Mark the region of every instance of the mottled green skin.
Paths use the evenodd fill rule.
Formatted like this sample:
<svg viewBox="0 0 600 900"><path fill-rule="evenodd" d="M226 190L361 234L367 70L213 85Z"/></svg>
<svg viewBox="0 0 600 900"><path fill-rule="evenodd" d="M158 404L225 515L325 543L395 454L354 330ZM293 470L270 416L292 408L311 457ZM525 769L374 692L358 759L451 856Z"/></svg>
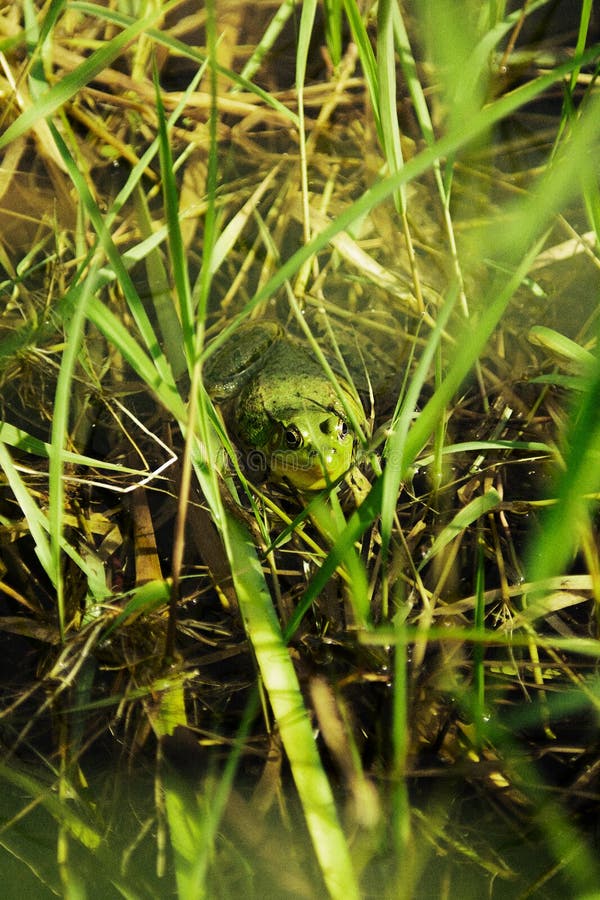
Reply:
<svg viewBox="0 0 600 900"><path fill-rule="evenodd" d="M263 467L274 480L286 481L300 490L318 490L335 481L352 467L355 443L351 420L340 396L317 362L301 344L283 337L281 331L272 332L273 341L265 346L261 341L256 326L250 326L249 336L261 349L255 361L251 353L243 360L240 373L239 335L231 359L227 353L227 344L215 357L211 372L219 368L219 379L211 393L218 397L234 396L231 422L237 438L247 450L255 451L264 461ZM343 381L339 386L346 406L359 423L364 423L364 412L358 400ZM228 379L227 367L232 361L233 368Z"/></svg>
<svg viewBox="0 0 600 900"><path fill-rule="evenodd" d="M267 320L260 322L243 324L227 339L226 343L209 358L204 370L205 379L209 392L213 398L222 401L237 395L243 386L248 383L253 374L261 367L272 345L284 335L282 327L275 321Z"/></svg>

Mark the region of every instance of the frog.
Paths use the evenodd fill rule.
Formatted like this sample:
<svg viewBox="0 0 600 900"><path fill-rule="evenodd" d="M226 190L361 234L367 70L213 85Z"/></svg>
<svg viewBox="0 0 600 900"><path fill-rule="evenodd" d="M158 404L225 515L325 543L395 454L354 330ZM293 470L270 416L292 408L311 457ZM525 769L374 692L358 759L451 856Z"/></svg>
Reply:
<svg viewBox="0 0 600 900"><path fill-rule="evenodd" d="M228 340L207 359L204 370L205 385L211 398L220 406L227 409L226 419L236 440L246 453L246 468L250 476L258 474L262 479L286 485L302 493L318 491L333 486L353 468L357 443L357 430L364 426L366 417L360 398L349 382L336 376L335 382L328 376L307 345L286 333L278 321L263 320L239 326Z"/></svg>

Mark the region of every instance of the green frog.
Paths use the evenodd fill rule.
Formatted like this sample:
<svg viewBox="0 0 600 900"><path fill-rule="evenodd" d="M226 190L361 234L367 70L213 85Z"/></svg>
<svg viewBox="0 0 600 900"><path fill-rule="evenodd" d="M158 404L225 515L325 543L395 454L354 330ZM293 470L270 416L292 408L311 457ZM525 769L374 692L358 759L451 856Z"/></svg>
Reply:
<svg viewBox="0 0 600 900"><path fill-rule="evenodd" d="M220 404L227 404L229 422L236 438L247 453L247 467L250 473L288 484L302 492L320 490L334 483L352 469L357 440L355 428L364 426L365 414L358 395L346 380L336 378L335 387L308 348L299 341L286 336L278 322L268 320L241 326L227 342L209 358L205 367L205 383L212 398Z"/></svg>

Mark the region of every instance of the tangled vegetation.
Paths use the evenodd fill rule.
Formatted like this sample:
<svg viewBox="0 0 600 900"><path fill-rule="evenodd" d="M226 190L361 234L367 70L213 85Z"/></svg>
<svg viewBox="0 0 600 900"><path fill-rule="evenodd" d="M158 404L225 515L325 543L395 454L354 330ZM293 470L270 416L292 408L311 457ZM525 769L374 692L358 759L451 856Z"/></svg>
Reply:
<svg viewBox="0 0 600 900"><path fill-rule="evenodd" d="M598 178L600 42L592 4L542 0L451 4L346 0L189 3L183 0L25 2L0 8L0 638L2 671L0 721L0 851L7 896L198 897L298 897L595 896L600 875L597 861L600 560L596 506L600 486ZM291 485L239 438L240 407L214 389L233 345L244 347L249 324L267 320L311 355L311 366L340 400L340 426L355 444L351 470ZM301 355L281 354L283 375L293 383Z"/></svg>

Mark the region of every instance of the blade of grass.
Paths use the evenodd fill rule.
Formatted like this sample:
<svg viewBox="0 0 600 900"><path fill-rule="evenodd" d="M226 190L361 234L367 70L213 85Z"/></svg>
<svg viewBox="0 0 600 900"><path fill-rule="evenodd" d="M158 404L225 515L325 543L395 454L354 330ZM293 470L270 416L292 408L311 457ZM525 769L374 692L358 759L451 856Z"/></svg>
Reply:
<svg viewBox="0 0 600 900"><path fill-rule="evenodd" d="M523 630L515 632L511 623L509 628L501 630L488 628L483 631L475 627L433 626L428 629L427 636L429 641L454 641L458 643L468 642L473 644L480 643L491 646L529 648L532 640L532 630L527 633ZM423 632L420 626L406 626L401 632L390 626L380 626L368 632L360 632L359 640L369 646L394 646L400 642L409 644L421 641L423 637ZM581 654L592 659L600 659L600 641L594 638L566 637L552 636L550 639L535 633L534 640L539 648L557 649L568 653ZM526 587L536 588L535 583ZM596 704L600 709L600 699Z"/></svg>
<svg viewBox="0 0 600 900"><path fill-rule="evenodd" d="M153 73L158 117L158 141L164 204L168 234L168 242L172 274L175 282L175 289L179 304L179 311L181 318L181 330L188 367L190 371L195 359L196 326L185 251L179 221L179 208L173 160L170 148L168 129L158 78L158 74L155 64ZM212 196L208 185L209 198Z"/></svg>
<svg viewBox="0 0 600 900"><path fill-rule="evenodd" d="M154 74L159 118L159 133L161 168L167 220L169 227L169 248L182 321L182 325L191 380L190 397L184 422L180 423L185 439L173 544L172 564L173 576L165 653L167 660L174 655L178 603L180 598L180 577L184 551L188 502L190 494L195 442L199 438L206 454L209 447L214 457L218 440L213 424L215 412L202 384L202 359L200 353L204 342L205 322L212 276L211 262L217 235L216 208L216 196L218 173L217 136L217 88L215 10L211 0L207 5L207 35L211 104L209 123L210 145L206 189L208 201L204 225L202 264L197 284L197 296L193 297L179 220L179 202L169 139L156 70ZM222 523L222 506L218 481L218 466L212 465L206 470L202 465L197 468L204 476L201 483L216 525Z"/></svg>
<svg viewBox="0 0 600 900"><path fill-rule="evenodd" d="M253 50L251 55L244 67L240 75L240 79L249 81L254 77L267 53L271 50L289 18L296 10L296 0L284 0L272 19L269 24L262 37Z"/></svg>
<svg viewBox="0 0 600 900"><path fill-rule="evenodd" d="M0 762L0 778L15 786L37 803L41 803L56 822L62 824L73 837L91 850L96 850L100 847L102 840L102 834L78 814L76 807L72 804L63 803L56 793L55 789L42 782L34 776L23 771L19 771L14 764L9 765Z"/></svg>
<svg viewBox="0 0 600 900"><path fill-rule="evenodd" d="M586 45L593 8L593 0L583 0L581 10L578 34L575 50L575 56L580 55L584 50ZM569 89L572 96L574 94L581 68L578 66L574 68L570 78Z"/></svg>
<svg viewBox="0 0 600 900"><path fill-rule="evenodd" d="M332 63L335 69L339 66L342 58L342 10L343 4L342 0L324 0L324 20L326 41Z"/></svg>
<svg viewBox="0 0 600 900"><path fill-rule="evenodd" d="M157 323L162 336L162 343L176 382L187 369L186 358L184 350L185 345L181 322L172 301L170 282L158 247L153 247L145 258L146 272ZM152 222L145 193L138 185L135 194L135 202L138 225L144 237L151 237L153 233Z"/></svg>
<svg viewBox="0 0 600 900"><path fill-rule="evenodd" d="M382 144L389 171L392 175L402 170L404 164L399 129L396 98L396 81L397 77L394 47L393 12L396 8L396 0L380 0L378 5L377 22L378 29L377 40L377 62L379 93L377 98ZM394 194L394 202L398 213L402 216L406 213L406 190L403 183Z"/></svg>
<svg viewBox="0 0 600 900"><path fill-rule="evenodd" d="M414 111L426 144L430 146L435 143L435 134L424 91L419 80L417 67L402 16L398 7L394 5L394 36L399 55L401 67L409 90ZM461 303L466 316L468 313L468 306L464 288L464 283L450 211L450 188L445 185L439 158L433 164L433 171L442 207L449 250L461 297ZM451 173L451 168L448 164L446 168L447 173Z"/></svg>
<svg viewBox="0 0 600 900"><path fill-rule="evenodd" d="M356 550L352 548L347 551L344 558L344 565L347 575L346 583L356 623L360 628L367 627L370 621L369 586L365 567ZM346 524L337 494L334 490L327 498L319 497L311 504L311 511L310 515L322 534L326 535L331 545L338 538Z"/></svg>
<svg viewBox="0 0 600 900"><path fill-rule="evenodd" d="M457 287L453 287L438 314L436 324L427 341L416 369L409 382L400 407L393 415L391 433L386 442L384 453L387 463L383 479L383 500L381 509L382 521L382 540L384 555L387 553L396 506L397 494L400 486L414 460L404 456L408 435L411 428L421 393L437 351L438 346L451 314L458 295ZM438 403L429 421L432 432L444 411ZM440 387L433 396L440 396ZM421 414L427 414L427 406Z"/></svg>
<svg viewBox="0 0 600 900"><path fill-rule="evenodd" d="M40 458L48 459L52 451L51 444L34 437L28 433L4 421L0 421L0 441L14 448ZM63 463L75 467L84 467L103 470L117 474L129 475L144 479L148 474L148 469L138 469L83 454L63 448L62 453Z"/></svg>
<svg viewBox="0 0 600 900"><path fill-rule="evenodd" d="M484 664L485 648L484 642L477 642L473 648L473 681L471 705L477 740L477 748L481 748L484 737L486 708L485 703L485 668ZM483 632L485 628L485 572L484 537L481 532L478 537L477 550L477 564L475 588L476 603L475 608L474 628Z"/></svg>
<svg viewBox="0 0 600 900"><path fill-rule="evenodd" d="M317 857L330 895L335 898L358 898L360 894L357 886L347 841L339 822L330 786L315 745L310 719L305 708L296 673L280 628L254 545L243 524L225 510L225 537L238 599L246 630L250 638L293 774Z"/></svg>
<svg viewBox="0 0 600 900"><path fill-rule="evenodd" d="M377 63L361 12L355 0L344 0L344 8L351 30L353 39L358 49L359 56L371 102L376 127L380 142L383 146L382 128L379 116L380 105L379 100L379 91Z"/></svg>
<svg viewBox="0 0 600 900"><path fill-rule="evenodd" d="M316 11L316 0L306 0L302 6L296 53L295 82L298 105L298 117L299 121L298 130L302 215L301 219L303 230L304 243L309 245L311 236L311 223L309 203L307 149L304 108L304 88L307 60ZM304 294L312 259L308 257L299 271L294 290L295 296L300 296Z"/></svg>
<svg viewBox="0 0 600 900"><path fill-rule="evenodd" d="M49 505L48 518L49 522L51 578L55 588L60 636L64 640L66 625L64 587L61 562L63 541L65 484L63 476L64 459L63 450L68 436L72 381L84 334L88 303L96 288L96 272L93 267L84 283L77 307L67 327L65 341L54 398L49 459Z"/></svg>
<svg viewBox="0 0 600 900"><path fill-rule="evenodd" d="M405 624L400 614L395 621L395 630L400 640L396 643L394 657L393 703L392 716L393 776L392 802L393 836L395 851L396 877L400 882L406 866L406 854L410 846L411 826L411 812L406 779L409 744L408 672L408 660L407 647L402 640Z"/></svg>
<svg viewBox="0 0 600 900"><path fill-rule="evenodd" d="M0 467L4 473L21 511L25 517L34 543L36 554L42 566L51 579L54 572L52 561L52 555L46 529L43 523L45 518L20 477L4 444L0 442Z"/></svg>
<svg viewBox="0 0 600 900"><path fill-rule="evenodd" d="M598 456L600 452L600 421L598 415L600 400L600 358L596 357L593 371L588 373L586 388L578 397L565 436L564 469L557 478L553 493L558 502L546 512L542 520L539 535L529 548L527 568L528 578L534 582L563 571L569 564L578 544L582 519L587 521L593 501L592 497L600 490L600 470L598 466Z"/></svg>

